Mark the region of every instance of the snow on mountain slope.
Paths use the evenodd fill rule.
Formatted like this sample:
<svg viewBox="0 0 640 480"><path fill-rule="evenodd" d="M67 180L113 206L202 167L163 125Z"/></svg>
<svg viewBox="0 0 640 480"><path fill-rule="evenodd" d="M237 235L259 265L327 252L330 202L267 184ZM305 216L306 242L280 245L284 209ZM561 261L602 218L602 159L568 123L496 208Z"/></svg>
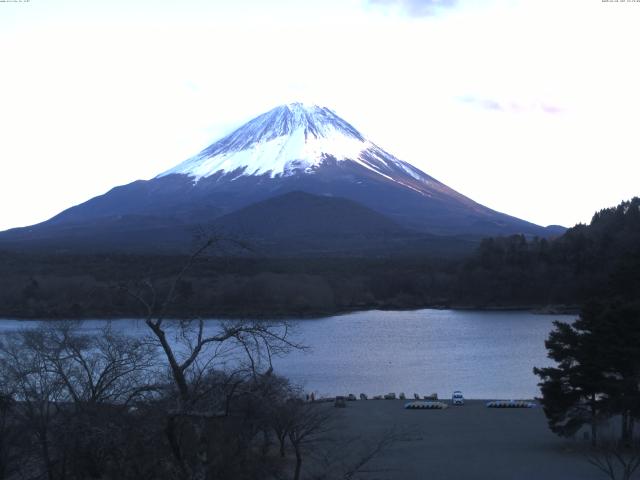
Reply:
<svg viewBox="0 0 640 480"><path fill-rule="evenodd" d="M246 175L267 175L271 178L302 173L312 174L326 159L332 158L338 161L350 160L390 180L397 181L392 174L399 169L415 179L428 183L433 180L409 164L395 158L364 138L356 129L327 108L298 103L278 107L257 117L235 131L174 168L162 173L158 177L174 174L186 174L197 181L217 173L232 174L236 177Z"/></svg>

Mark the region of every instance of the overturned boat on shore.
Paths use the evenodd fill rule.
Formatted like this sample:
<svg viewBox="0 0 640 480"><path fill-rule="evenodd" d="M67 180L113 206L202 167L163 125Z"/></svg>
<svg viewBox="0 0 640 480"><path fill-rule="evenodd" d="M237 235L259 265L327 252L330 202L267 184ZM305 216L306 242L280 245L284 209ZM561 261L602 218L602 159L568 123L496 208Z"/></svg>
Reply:
<svg viewBox="0 0 640 480"><path fill-rule="evenodd" d="M445 409L449 406L442 402L430 401L413 401L405 404L404 407L406 409Z"/></svg>
<svg viewBox="0 0 640 480"><path fill-rule="evenodd" d="M537 405L533 402L522 400L496 400L494 401L490 401L485 405L489 408L533 408Z"/></svg>

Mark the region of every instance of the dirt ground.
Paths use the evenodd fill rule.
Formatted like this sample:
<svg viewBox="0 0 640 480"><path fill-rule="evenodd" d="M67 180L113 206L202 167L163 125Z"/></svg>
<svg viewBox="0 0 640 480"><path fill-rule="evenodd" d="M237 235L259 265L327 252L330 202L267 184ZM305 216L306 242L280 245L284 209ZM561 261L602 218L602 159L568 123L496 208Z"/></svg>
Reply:
<svg viewBox="0 0 640 480"><path fill-rule="evenodd" d="M367 464L368 472L357 477L369 479L430 480L480 479L503 480L586 480L607 478L586 461L585 448L588 443L584 440L568 440L559 438L548 429L542 409L505 409L485 408L486 401L468 400L464 406L450 407L443 410L407 410L403 408L405 402L398 400L368 400L347 403L347 407L339 410L333 435L337 438L355 438L375 440L393 431L399 438Z"/></svg>

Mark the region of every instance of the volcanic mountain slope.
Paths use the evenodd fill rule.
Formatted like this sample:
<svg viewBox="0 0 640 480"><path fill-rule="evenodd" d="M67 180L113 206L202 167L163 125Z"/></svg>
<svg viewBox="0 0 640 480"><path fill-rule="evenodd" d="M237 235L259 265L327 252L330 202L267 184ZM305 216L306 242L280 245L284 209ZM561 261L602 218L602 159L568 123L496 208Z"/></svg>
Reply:
<svg viewBox="0 0 640 480"><path fill-rule="evenodd" d="M105 248L156 247L168 250L183 244L195 225L209 225L216 219L257 202L291 192L304 192L319 196L344 198L382 215L403 229L427 234L480 236L519 233L546 236L550 232L539 226L487 208L451 189L410 164L398 159L368 140L352 126L327 108L294 103L281 106L257 117L186 161L152 179L117 187L105 194L73 207L38 225L6 232L0 236L0 243L54 245L60 249L70 238L89 246L93 241ZM286 198L281 208L299 209L302 219L309 202L299 202L300 198L294 195ZM291 231L291 227L282 223L274 228ZM329 232L334 226L326 224L325 229Z"/></svg>
<svg viewBox="0 0 640 480"><path fill-rule="evenodd" d="M277 252L286 255L302 255L310 253L341 254L352 252L371 253L378 251L387 251L416 236L399 226L388 218L357 203L343 198L319 196L301 192L290 192L285 194L252 204L217 219L213 222L214 230L223 234L227 237L241 239L248 244L254 253L271 255Z"/></svg>
<svg viewBox="0 0 640 480"><path fill-rule="evenodd" d="M453 257L470 251L477 243L467 238L438 236L407 230L383 215L345 198L321 196L295 191L255 203L214 220L212 230L230 239L239 239L246 245L250 246L250 253L259 256L306 256L310 255L341 256L399 255L404 256L430 254L445 257Z"/></svg>
<svg viewBox="0 0 640 480"><path fill-rule="evenodd" d="M395 236L409 233L407 231L383 215L352 201L336 197L319 196L301 192L291 192L255 203L217 219L212 223L217 229L241 237L246 236L252 238L293 238L303 236L323 237L350 236L365 238L369 236Z"/></svg>

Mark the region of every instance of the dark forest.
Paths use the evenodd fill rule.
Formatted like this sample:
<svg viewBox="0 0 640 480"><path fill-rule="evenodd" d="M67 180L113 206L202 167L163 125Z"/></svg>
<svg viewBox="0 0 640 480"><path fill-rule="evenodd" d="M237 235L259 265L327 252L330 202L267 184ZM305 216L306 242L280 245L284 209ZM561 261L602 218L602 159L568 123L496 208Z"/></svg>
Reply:
<svg viewBox="0 0 640 480"><path fill-rule="evenodd" d="M250 254L223 257L215 253L198 257L178 285L176 298L169 314L176 317L195 316L259 317L292 316L313 316L364 309L465 308L484 308L571 309L598 296L624 295L631 297L640 294L640 197L597 212L588 226L580 223L555 239L527 238L521 235L482 239L468 255L440 257L429 252L370 256L287 258L279 257L259 258ZM12 318L117 318L143 315L136 303L124 293L126 289L141 281L151 282L159 292L166 290L187 260L185 256L108 254L87 255L1 252L0 257L0 316Z"/></svg>

